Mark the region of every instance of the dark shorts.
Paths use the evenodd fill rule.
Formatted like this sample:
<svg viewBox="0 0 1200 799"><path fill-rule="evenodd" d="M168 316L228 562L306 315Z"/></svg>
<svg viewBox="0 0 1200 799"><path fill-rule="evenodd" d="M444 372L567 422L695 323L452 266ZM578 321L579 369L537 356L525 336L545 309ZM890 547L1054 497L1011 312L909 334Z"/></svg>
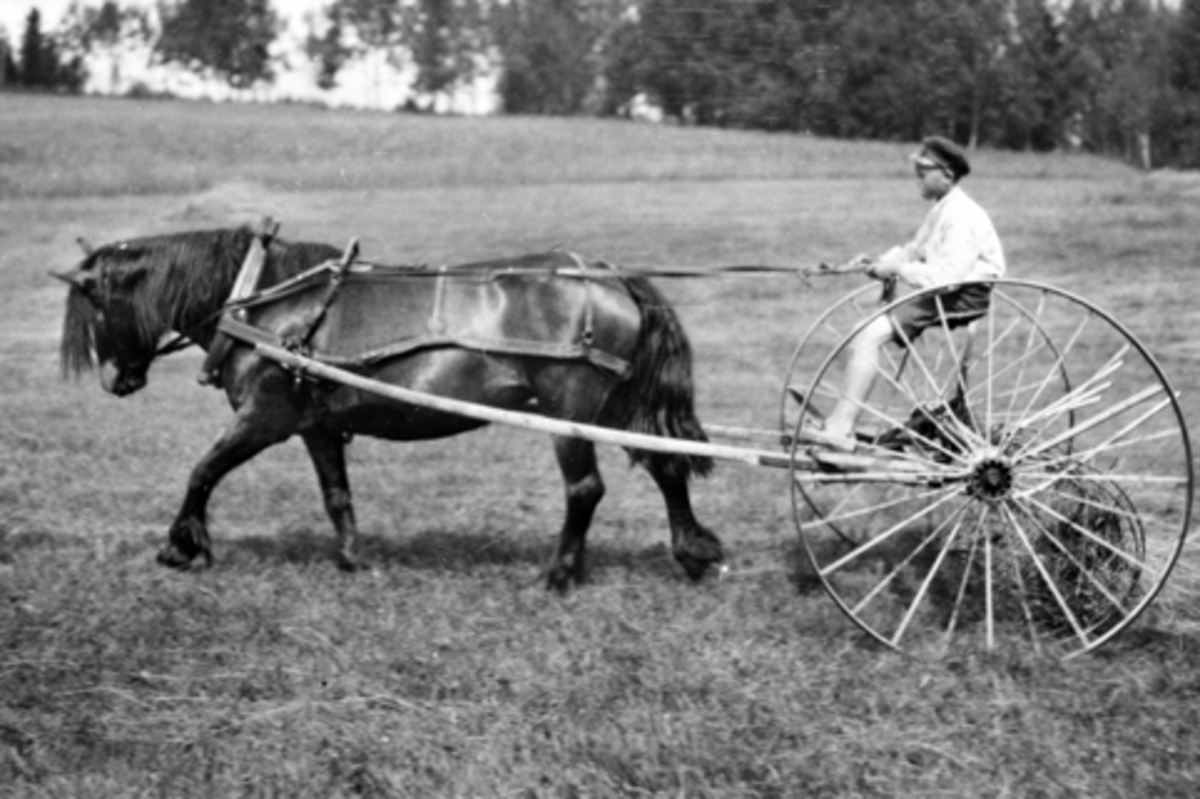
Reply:
<svg viewBox="0 0 1200 799"><path fill-rule="evenodd" d="M949 329L954 329L982 317L988 309L992 287L992 283L970 283L960 286L954 286L938 292L932 292L911 302L906 302L893 310L889 315L895 334L895 340L899 343L916 340L927 327L941 327L943 318Z"/></svg>

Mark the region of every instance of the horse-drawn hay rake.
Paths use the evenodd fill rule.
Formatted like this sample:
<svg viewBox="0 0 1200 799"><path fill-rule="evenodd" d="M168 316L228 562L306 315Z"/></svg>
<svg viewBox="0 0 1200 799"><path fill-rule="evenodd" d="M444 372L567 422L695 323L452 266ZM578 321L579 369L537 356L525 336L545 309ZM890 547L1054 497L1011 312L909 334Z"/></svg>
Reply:
<svg viewBox="0 0 1200 799"><path fill-rule="evenodd" d="M826 591L854 622L872 637L896 649L916 651L935 645L981 644L990 650L1005 633L1066 655L1094 650L1128 626L1156 597L1181 553L1190 517L1194 478L1189 440L1178 398L1154 357L1123 325L1084 299L1056 288L1027 281L996 280L989 314L958 333L946 325L885 354L887 369L864 412L854 453L829 449L811 419L823 417L840 395L840 378L853 335L871 319L919 296L880 306L870 285L845 297L814 322L794 354L780 399L779 431L707 426L710 437L767 438L783 443L782 451L645 435L470 403L375 381L269 343L257 343L258 352L304 374L381 394L394 400L487 422L641 450L694 455L786 470L790 473L794 519L808 557ZM610 278L582 265L557 271L563 277ZM815 351L823 357L809 382L799 378ZM1084 359L1094 367L1075 375L1070 363Z"/></svg>
<svg viewBox="0 0 1200 799"><path fill-rule="evenodd" d="M869 636L898 650L921 654L965 647L991 648L1022 641L1062 657L1097 649L1133 623L1161 591L1185 544L1194 493L1193 457L1179 399L1153 355L1119 321L1079 296L1035 281L995 280L987 315L954 331L944 320L915 341L887 349L874 392L862 409L854 452L833 449L816 424L841 397L841 380L855 334L873 319L922 294L880 304L871 285L850 293L813 323L795 351L780 392L778 427L762 431L706 426L709 437L737 437L735 444L681 439L550 417L542 407L512 410L384 381L255 328L242 313L263 257L261 248L247 256L219 328L229 337L210 346L208 368L220 363L231 338L293 372L296 380L309 379L370 393L438 415L494 423L649 453L717 459L788 471L794 520L808 558L829 596ZM358 262L355 244L342 256L295 279L303 288L314 273L331 275L325 299L303 326L308 336L327 311L341 275L391 269ZM597 269L577 259L553 268L553 277L600 283L624 277L622 269ZM759 450L744 443L757 437L771 443ZM443 299L440 287L434 301L434 317ZM409 273L428 280L436 271Z"/></svg>

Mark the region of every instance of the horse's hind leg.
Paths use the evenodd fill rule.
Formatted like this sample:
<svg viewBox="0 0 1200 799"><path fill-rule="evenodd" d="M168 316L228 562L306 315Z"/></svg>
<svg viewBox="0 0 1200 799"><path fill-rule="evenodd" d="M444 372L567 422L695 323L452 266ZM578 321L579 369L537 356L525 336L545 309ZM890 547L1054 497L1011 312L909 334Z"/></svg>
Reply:
<svg viewBox="0 0 1200 799"><path fill-rule="evenodd" d="M652 461L647 468L662 493L666 505L671 533L673 555L691 579L700 580L710 567L724 559L723 548L718 537L696 519L691 504L687 480L672 476Z"/></svg>
<svg viewBox="0 0 1200 799"><path fill-rule="evenodd" d="M304 433L303 439L317 472L326 510L338 534L338 564L343 570L352 571L361 568L362 562L358 552L358 536L345 459L345 441L340 431L323 429Z"/></svg>
<svg viewBox="0 0 1200 799"><path fill-rule="evenodd" d="M563 591L582 581L587 531L591 523L595 509L605 493L605 487L598 469L594 443L579 439L554 437L555 453L564 478L566 495L566 517L560 534L558 547L548 573L547 585L551 590Z"/></svg>

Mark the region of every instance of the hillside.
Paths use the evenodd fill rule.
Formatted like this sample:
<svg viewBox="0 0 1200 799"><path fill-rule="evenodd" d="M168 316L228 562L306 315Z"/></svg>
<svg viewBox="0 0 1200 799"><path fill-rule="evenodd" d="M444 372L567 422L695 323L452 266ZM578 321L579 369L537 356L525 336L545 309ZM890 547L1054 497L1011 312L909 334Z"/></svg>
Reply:
<svg viewBox="0 0 1200 799"><path fill-rule="evenodd" d="M587 118L449 117L329 110L313 106L222 104L104 98L67 98L6 94L0 119L0 197L75 197L132 194L186 194L231 181L252 181L284 191L693 180L907 178L910 143L848 142L793 135L668 126ZM977 157L977 172L995 177L1099 180L1132 173L1126 166L1092 157L981 152Z"/></svg>

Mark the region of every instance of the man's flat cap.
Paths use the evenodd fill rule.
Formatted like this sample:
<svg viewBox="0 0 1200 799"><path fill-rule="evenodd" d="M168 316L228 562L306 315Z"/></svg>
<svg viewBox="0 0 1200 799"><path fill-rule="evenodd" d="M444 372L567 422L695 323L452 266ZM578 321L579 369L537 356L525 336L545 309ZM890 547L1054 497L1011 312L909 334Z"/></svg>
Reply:
<svg viewBox="0 0 1200 799"><path fill-rule="evenodd" d="M924 139L920 150L912 156L912 160L919 165L944 169L956 180L961 179L970 173L970 164L963 149L948 139L938 136L932 136Z"/></svg>

